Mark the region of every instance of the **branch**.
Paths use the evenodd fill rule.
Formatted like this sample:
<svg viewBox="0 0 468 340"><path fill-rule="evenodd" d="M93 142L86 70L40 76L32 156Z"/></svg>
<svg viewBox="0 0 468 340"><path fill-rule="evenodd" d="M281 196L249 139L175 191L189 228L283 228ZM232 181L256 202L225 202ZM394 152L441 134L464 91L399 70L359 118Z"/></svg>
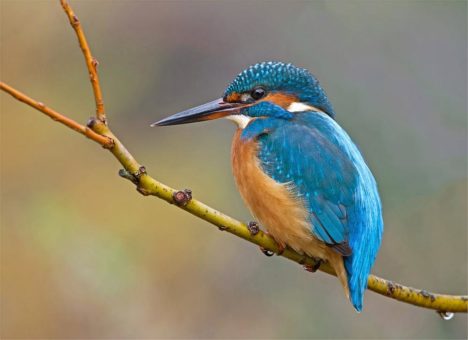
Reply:
<svg viewBox="0 0 468 340"><path fill-rule="evenodd" d="M0 83L0 89L8 93L17 99L44 113L55 120L84 135L108 149L125 169L120 171L120 175L134 183L141 194L155 196L177 206L182 209L218 227L221 231L226 231L263 248L271 252L280 253L276 243L270 236L259 230L254 232L247 225L224 214L191 197L191 191L178 191L156 180L147 174L145 167L138 163L132 155L112 132L107 125L104 113L104 108L100 90L99 82L91 53L78 19L69 5L65 0L60 1L78 37L79 42L87 63L96 99L96 118L91 118L87 126L81 125L23 94L4 83ZM436 310L446 319L451 317L452 313L468 311L468 296L461 296L437 294L405 286L369 274L368 283L368 288L377 293L407 303L417 306ZM300 254L288 248L280 255L302 265L316 266L316 260ZM320 270L332 275L336 275L329 264L325 263L320 266Z"/></svg>
<svg viewBox="0 0 468 340"><path fill-rule="evenodd" d="M105 123L106 123L106 118L103 98L98 75L97 70L98 62L92 55L83 30L79 20L66 0L61 0L61 4L65 12L69 19L71 25L75 31L78 39L79 45L81 49L85 59L88 71L94 94L95 99L96 111L96 118Z"/></svg>
<svg viewBox="0 0 468 340"><path fill-rule="evenodd" d="M54 120L61 123L77 132L82 134L100 144L104 147L109 149L113 147L113 142L110 138L95 132L89 128L84 126L69 118L46 106L41 102L35 100L6 84L0 81L0 89L11 95L18 100L42 112Z"/></svg>

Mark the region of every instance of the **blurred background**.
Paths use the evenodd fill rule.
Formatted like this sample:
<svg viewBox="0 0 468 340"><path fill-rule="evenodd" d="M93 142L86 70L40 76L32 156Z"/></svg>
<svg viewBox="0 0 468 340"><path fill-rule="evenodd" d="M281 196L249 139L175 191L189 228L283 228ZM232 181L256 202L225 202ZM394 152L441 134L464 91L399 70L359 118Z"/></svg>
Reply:
<svg viewBox="0 0 468 340"><path fill-rule="evenodd" d="M373 273L405 284L441 293L467 294L467 81L467 3L463 1L320 1L309 2L229 1L72 1L97 59L111 128L155 178L175 188L191 188L198 199L245 222L252 219L236 191L230 168L230 141L235 126L226 121L166 128L149 128L150 123L168 115L219 97L233 77L250 64L266 60L283 60L309 69L318 77L335 107L337 119L361 148L379 183L384 206L386 231ZM285 259L264 257L255 247L157 199L140 196L129 182L118 178L119 163L100 147L1 93L1 338L417 338L467 338L467 316L462 314L445 322L433 311L417 308L368 292L363 313L355 313L336 279L322 273L311 274ZM1 80L83 123L94 113L93 97L84 62L73 32L57 1L1 1Z"/></svg>

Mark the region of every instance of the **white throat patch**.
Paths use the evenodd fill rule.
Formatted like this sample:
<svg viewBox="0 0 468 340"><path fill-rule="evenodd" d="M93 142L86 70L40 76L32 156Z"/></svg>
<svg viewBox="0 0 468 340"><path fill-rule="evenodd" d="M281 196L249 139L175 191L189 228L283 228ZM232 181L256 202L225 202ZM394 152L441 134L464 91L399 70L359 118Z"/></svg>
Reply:
<svg viewBox="0 0 468 340"><path fill-rule="evenodd" d="M231 115L224 117L227 119L236 123L239 128L244 129L249 123L253 118L245 115L239 114L237 115Z"/></svg>
<svg viewBox="0 0 468 340"><path fill-rule="evenodd" d="M316 108L316 107L308 105L304 103L300 102L293 102L288 106L287 111L292 112L300 112L311 111L322 112L323 114L323 111Z"/></svg>

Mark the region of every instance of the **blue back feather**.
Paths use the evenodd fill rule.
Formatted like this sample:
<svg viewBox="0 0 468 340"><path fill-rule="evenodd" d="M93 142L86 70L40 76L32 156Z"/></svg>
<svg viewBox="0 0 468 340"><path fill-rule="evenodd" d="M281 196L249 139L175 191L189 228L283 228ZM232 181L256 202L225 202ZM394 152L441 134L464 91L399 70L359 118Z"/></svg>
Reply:
<svg viewBox="0 0 468 340"><path fill-rule="evenodd" d="M259 144L259 157L263 170L271 177L281 183L291 183L297 197L303 200L310 213L311 232L318 238L330 245L338 244L347 241L352 251L352 255L344 258L345 266L348 276L351 302L358 311L362 310L363 297L367 284L367 279L381 243L383 225L380 200L375 181L358 149L344 130L330 117L317 112L296 113L294 118L288 117L284 109L271 107L269 118L257 119L245 128L242 135L244 139L256 138ZM255 111L248 114L255 117ZM266 110L264 106L257 109ZM256 110L254 105L251 110Z"/></svg>

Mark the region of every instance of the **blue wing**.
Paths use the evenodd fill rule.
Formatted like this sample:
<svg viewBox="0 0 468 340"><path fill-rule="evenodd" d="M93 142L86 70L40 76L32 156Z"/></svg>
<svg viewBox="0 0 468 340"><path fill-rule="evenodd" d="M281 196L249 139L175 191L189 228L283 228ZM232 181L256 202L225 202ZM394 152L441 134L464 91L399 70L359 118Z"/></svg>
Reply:
<svg viewBox="0 0 468 340"><path fill-rule="evenodd" d="M270 118L256 119L243 130L242 138L256 138L259 143L258 157L265 172L279 183L291 183L296 193L304 202L310 213L311 232L317 237L345 256L344 262L347 273L351 300L357 311L361 310L368 277L381 243L383 230L382 210L376 183L359 150L346 133L331 117L315 112L308 112L291 114L279 107L269 108L268 114ZM264 117L266 113L262 111L257 116ZM259 103L251 108L261 107Z"/></svg>
<svg viewBox="0 0 468 340"><path fill-rule="evenodd" d="M322 126L307 124L300 120L291 120L280 125L270 133L259 136L259 158L264 171L275 180L282 183L288 182L292 183L296 193L305 203L310 212L311 232L318 238L327 244L334 247L337 251L346 256L351 255L351 250L347 244L349 232L348 210L353 208L356 189L358 181L358 172L349 156L335 144L328 134L334 131L329 131Z"/></svg>
<svg viewBox="0 0 468 340"><path fill-rule="evenodd" d="M367 284L367 279L381 243L383 224L380 199L375 181L360 152L343 129L331 118L316 112L298 113L291 119L278 119L272 118L255 120L244 129L243 136L250 138L256 137L259 143L259 160L265 172L276 181L283 183L292 183L297 195L303 200L310 212L311 232L317 237L345 256L344 261L347 272L351 301L359 312L362 308L363 297Z"/></svg>

